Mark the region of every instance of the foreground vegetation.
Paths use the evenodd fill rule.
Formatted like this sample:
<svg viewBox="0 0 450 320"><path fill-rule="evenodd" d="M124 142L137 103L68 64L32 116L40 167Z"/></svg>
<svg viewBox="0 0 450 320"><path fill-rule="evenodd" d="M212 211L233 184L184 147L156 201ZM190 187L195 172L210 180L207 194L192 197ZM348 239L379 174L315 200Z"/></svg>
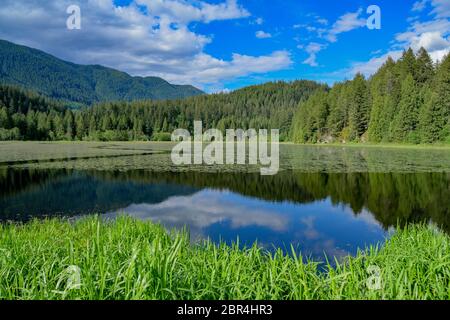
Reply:
<svg viewBox="0 0 450 320"><path fill-rule="evenodd" d="M192 245L186 232L176 232L169 234L160 226L123 217L115 222L103 222L96 218L87 218L73 223L59 220L37 221L23 225L9 224L0 226L0 299L380 299L450 299L450 237L428 226L410 226L399 231L381 247L373 247L332 267L327 265L324 272L319 264L305 260L293 252L288 256L279 251L274 254L267 254L256 246L244 250L238 246L215 245L210 242ZM366 284L370 279L369 267L375 266L381 268L381 290L370 290Z"/></svg>

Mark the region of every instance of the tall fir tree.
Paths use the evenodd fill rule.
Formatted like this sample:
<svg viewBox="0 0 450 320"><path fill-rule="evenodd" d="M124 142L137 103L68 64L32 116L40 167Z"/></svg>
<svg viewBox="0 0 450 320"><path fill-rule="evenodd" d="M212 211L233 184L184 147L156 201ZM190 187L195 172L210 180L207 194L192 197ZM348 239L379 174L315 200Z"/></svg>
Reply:
<svg viewBox="0 0 450 320"><path fill-rule="evenodd" d="M351 83L351 97L349 109L349 118L350 140L356 140L360 139L363 134L367 131L370 117L370 99L368 87L365 79L362 74L357 74L354 79Z"/></svg>
<svg viewBox="0 0 450 320"><path fill-rule="evenodd" d="M418 125L419 117L420 97L415 80L410 73L402 82L401 97L399 105L399 109L394 118L392 125L392 140L398 142L406 141L411 142L419 142L415 134Z"/></svg>
<svg viewBox="0 0 450 320"><path fill-rule="evenodd" d="M426 104L422 118L422 141L425 143L432 143L438 141L442 141L446 139L450 136L450 59L450 55L447 55L439 66L437 70L435 79L433 83L430 98Z"/></svg>
<svg viewBox="0 0 450 320"><path fill-rule="evenodd" d="M435 71L433 62L430 56L426 50L422 47L418 51L417 55L416 64L416 70L415 79L418 84L423 85L427 83L433 79Z"/></svg>

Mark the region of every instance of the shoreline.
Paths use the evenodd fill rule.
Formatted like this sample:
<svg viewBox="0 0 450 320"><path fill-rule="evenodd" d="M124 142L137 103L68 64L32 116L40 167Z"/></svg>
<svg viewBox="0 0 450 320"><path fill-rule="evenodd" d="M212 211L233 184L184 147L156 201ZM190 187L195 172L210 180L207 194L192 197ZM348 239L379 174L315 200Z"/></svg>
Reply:
<svg viewBox="0 0 450 320"><path fill-rule="evenodd" d="M318 263L307 260L293 250L291 255L285 255L280 251L270 254L257 247L241 248L237 245L217 245L207 241L197 245L190 243L187 231L166 232L162 226L125 217L106 223L97 217L92 217L73 222L56 219L32 222L25 224L0 224L0 299L39 299L136 300L149 299L172 300L303 300L392 299L449 299L448 287L450 279L450 236L429 225L410 225L397 231L385 243L363 249L354 257L348 256L344 262L326 265L322 272Z"/></svg>

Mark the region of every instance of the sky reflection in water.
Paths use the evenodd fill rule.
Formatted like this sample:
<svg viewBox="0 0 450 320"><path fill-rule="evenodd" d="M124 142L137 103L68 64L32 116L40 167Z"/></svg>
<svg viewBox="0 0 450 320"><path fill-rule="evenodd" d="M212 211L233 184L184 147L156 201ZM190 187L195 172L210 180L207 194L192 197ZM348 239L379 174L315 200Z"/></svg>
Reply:
<svg viewBox="0 0 450 320"><path fill-rule="evenodd" d="M355 254L358 247L363 247L383 240L387 233L371 214L364 210L360 215L355 216L350 208L344 205L333 205L329 199L306 204L296 204L288 201L277 203L244 196L228 191L218 191L210 189L206 189L192 195L186 196L175 196L157 204L133 204L125 208L108 213L106 217L115 217L123 213L144 220L149 220L160 223L170 229L188 226L193 240L208 238L216 242L224 241L229 244L239 238L240 243L250 245L256 241L263 247L271 250L279 247L290 250L290 243L305 255L321 259L324 255L340 257L350 254Z"/></svg>

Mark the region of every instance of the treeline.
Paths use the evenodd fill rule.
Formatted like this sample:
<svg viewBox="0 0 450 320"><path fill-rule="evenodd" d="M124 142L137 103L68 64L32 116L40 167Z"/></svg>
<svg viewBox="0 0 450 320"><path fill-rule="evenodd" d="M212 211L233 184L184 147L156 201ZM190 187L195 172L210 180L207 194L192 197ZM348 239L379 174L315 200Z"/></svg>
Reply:
<svg viewBox="0 0 450 320"><path fill-rule="evenodd" d="M169 140L174 129L181 128L192 130L194 120L203 120L204 128L233 129L239 128L270 129L280 129L280 140L302 143L347 142L397 142L420 143L450 142L450 56L445 57L441 63L434 64L426 50L422 49L416 54L409 48L397 62L389 58L376 74L366 80L360 73L352 80L336 84L332 88L310 81L278 82L249 87L227 94L203 95L184 99L159 101L147 100L128 102L115 102L99 104L79 110L70 110L59 103L38 95L8 86L0 86L0 140L94 140L98 141Z"/></svg>
<svg viewBox="0 0 450 320"><path fill-rule="evenodd" d="M422 48L415 54L412 49L407 50L397 62L390 58L385 63L372 77L366 80L361 74L356 75L354 80L336 84L330 89L318 90L306 101L301 103L294 117L291 135L292 141L302 143L351 142L398 142L419 143L450 142L450 55L446 56L441 63L434 64L427 51Z"/></svg>
<svg viewBox="0 0 450 320"><path fill-rule="evenodd" d="M288 139L294 113L301 101L305 101L316 90L326 87L311 81L297 81L292 83L278 82L245 88L228 94L218 94L199 96L180 100L120 102L97 104L92 107L79 110L64 109L57 104L46 99L12 87L0 86L0 140L90 140L111 141L148 140L170 140L171 132L179 128L193 129L193 120L202 120L205 128L231 129L235 128L280 129L281 140ZM30 107L23 107L29 105L33 101Z"/></svg>
<svg viewBox="0 0 450 320"><path fill-rule="evenodd" d="M0 85L0 140L52 140L56 139L55 132L58 132L63 137L66 131L62 127L66 108L61 104L55 101L29 91L25 91L9 86ZM49 128L59 128L53 132Z"/></svg>

